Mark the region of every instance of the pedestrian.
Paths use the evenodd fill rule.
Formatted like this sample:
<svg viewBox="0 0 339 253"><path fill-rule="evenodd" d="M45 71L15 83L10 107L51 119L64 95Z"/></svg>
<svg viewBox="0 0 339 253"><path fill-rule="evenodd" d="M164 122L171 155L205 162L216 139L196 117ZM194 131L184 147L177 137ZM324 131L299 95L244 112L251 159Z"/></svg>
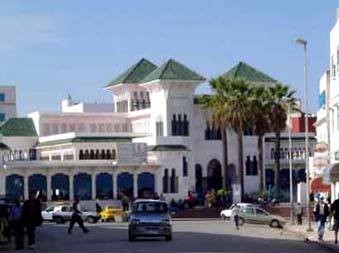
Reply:
<svg viewBox="0 0 339 253"><path fill-rule="evenodd" d="M15 247L17 250L25 248L24 247L24 242L23 244L24 234L24 229L22 207L20 206L20 202L18 198L17 200L15 200L14 204L11 208L10 213L10 219L11 225L15 238Z"/></svg>
<svg viewBox="0 0 339 253"><path fill-rule="evenodd" d="M28 237L28 244L30 249L34 249L35 247L35 232L37 227L41 225L43 220L41 214L41 204L39 200L35 198L35 192L31 191L29 195L29 199L24 202L23 209L23 221L26 228L26 230Z"/></svg>
<svg viewBox="0 0 339 253"><path fill-rule="evenodd" d="M325 231L325 225L328 215L329 217L330 211L328 206L325 202L323 198L320 199L315 207L314 211L315 219L318 223L318 238L319 240L323 240L323 236Z"/></svg>
<svg viewBox="0 0 339 253"><path fill-rule="evenodd" d="M339 198L332 203L332 204L330 209L333 217L334 217L334 222L333 227L335 238L335 244L339 243L338 242L338 238L339 222Z"/></svg>
<svg viewBox="0 0 339 253"><path fill-rule="evenodd" d="M239 219L240 209L238 205L236 203L232 210L231 216L233 219L234 224L236 229L239 230Z"/></svg>
<svg viewBox="0 0 339 253"><path fill-rule="evenodd" d="M128 211L129 209L129 200L128 196L123 193L121 193L121 198L123 209L124 211Z"/></svg>
<svg viewBox="0 0 339 253"><path fill-rule="evenodd" d="M88 233L89 231L84 225L84 223L81 216L82 212L81 213L80 200L78 196L77 196L74 201L73 204L73 211L71 219L69 228L68 229L68 234L71 234L73 228L75 223L78 223L79 227L83 230L84 233Z"/></svg>
<svg viewBox="0 0 339 253"><path fill-rule="evenodd" d="M300 202L299 202L296 207L295 210L295 211L297 218L297 223L298 225L302 225L303 211L303 207L302 207Z"/></svg>

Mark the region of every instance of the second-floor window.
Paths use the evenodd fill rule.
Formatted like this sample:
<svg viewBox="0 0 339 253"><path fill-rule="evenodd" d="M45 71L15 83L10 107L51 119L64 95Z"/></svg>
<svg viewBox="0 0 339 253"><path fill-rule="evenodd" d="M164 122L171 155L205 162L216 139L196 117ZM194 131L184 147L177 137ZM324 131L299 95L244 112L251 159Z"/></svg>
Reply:
<svg viewBox="0 0 339 253"><path fill-rule="evenodd" d="M247 156L246 161L246 175L249 176L254 176L258 175L258 162L256 156L253 156L252 161L250 157L251 156Z"/></svg>
<svg viewBox="0 0 339 253"><path fill-rule="evenodd" d="M172 118L171 127L172 125L172 136L189 136L189 122L186 114L182 115L183 114L177 114L179 115L174 114Z"/></svg>
<svg viewBox="0 0 339 253"><path fill-rule="evenodd" d="M5 102L5 94L4 93L0 93L0 102Z"/></svg>
<svg viewBox="0 0 339 253"><path fill-rule="evenodd" d="M5 113L0 113L0 122L5 121L6 120L6 116Z"/></svg>
<svg viewBox="0 0 339 253"><path fill-rule="evenodd" d="M205 140L221 140L221 132L220 127L215 127L214 125L210 126L208 123L207 126L205 130Z"/></svg>

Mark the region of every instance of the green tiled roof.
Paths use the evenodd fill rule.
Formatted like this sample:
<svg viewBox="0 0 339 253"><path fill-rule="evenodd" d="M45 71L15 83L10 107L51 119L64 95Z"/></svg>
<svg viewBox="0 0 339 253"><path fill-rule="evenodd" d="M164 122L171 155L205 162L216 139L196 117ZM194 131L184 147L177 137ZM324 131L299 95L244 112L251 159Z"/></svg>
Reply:
<svg viewBox="0 0 339 253"><path fill-rule="evenodd" d="M129 68L108 84L106 87L114 86L114 85L122 83L138 83L145 77L150 73L157 68L157 66L148 60L144 58L141 59L141 60Z"/></svg>
<svg viewBox="0 0 339 253"><path fill-rule="evenodd" d="M203 81L206 79L200 75L182 64L172 59L170 59L161 66L152 72L144 78L141 82L143 83L155 80L177 80L198 81Z"/></svg>
<svg viewBox="0 0 339 253"><path fill-rule="evenodd" d="M148 147L148 151L190 151L186 146L182 145L156 145L154 146L150 146Z"/></svg>
<svg viewBox="0 0 339 253"><path fill-rule="evenodd" d="M251 82L266 82L273 83L277 82L276 80L264 73L245 63L240 61L239 63L232 68L221 76L227 78L244 79Z"/></svg>
<svg viewBox="0 0 339 253"><path fill-rule="evenodd" d="M99 142L131 142L131 138L125 137L74 137L76 138L71 138L58 140L43 142L38 144L37 147L51 146L56 145L71 143L80 143Z"/></svg>
<svg viewBox="0 0 339 253"><path fill-rule="evenodd" d="M32 119L30 118L10 118L0 126L0 135L5 136L16 136L29 137L33 137L37 136L37 133Z"/></svg>

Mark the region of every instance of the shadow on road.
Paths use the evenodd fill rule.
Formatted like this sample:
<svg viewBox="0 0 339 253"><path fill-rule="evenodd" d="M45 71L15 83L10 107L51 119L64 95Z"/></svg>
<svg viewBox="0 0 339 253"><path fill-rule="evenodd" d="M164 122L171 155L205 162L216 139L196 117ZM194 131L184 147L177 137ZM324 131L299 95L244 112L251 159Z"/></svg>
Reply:
<svg viewBox="0 0 339 253"><path fill-rule="evenodd" d="M308 244L300 240L284 239L271 239L256 237L254 235L248 236L233 234L221 234L190 232L175 232L173 235L173 241L168 242L161 239L147 239L130 242L127 239L127 230L122 227L100 226L91 227L90 234L82 234L79 229L75 229L73 235L67 235L66 231L66 227L49 225L43 227L38 233L38 241L36 252L61 253L111 253L116 252L123 253L127 252L168 253L224 252L229 253L309 253L329 252L315 244Z"/></svg>

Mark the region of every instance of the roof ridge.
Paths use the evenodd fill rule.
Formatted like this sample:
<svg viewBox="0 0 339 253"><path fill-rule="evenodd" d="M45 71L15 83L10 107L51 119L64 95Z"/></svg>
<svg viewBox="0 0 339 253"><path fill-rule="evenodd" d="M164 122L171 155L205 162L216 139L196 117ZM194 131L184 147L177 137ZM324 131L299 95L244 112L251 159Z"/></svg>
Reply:
<svg viewBox="0 0 339 253"><path fill-rule="evenodd" d="M159 77L159 79L162 79L163 76L167 69L168 69L169 65L173 60L171 58L164 63L165 66Z"/></svg>
<svg viewBox="0 0 339 253"><path fill-rule="evenodd" d="M123 80L122 82L128 79L137 67L140 66L141 63L146 60L145 58L141 58L133 67L132 65L132 68Z"/></svg>

